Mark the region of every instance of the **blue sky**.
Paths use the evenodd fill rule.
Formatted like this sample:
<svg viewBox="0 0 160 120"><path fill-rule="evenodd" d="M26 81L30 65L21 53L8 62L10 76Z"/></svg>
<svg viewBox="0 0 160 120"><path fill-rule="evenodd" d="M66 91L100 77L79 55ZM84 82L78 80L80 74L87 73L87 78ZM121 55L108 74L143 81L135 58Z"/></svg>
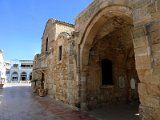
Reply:
<svg viewBox="0 0 160 120"><path fill-rule="evenodd" d="M77 15L90 4L93 0L0 0L0 49L3 49L4 51L5 60L18 59L33 59L35 53L40 52L41 46L41 39L44 28L46 23L49 18L53 18L67 22L74 24L74 20Z"/></svg>

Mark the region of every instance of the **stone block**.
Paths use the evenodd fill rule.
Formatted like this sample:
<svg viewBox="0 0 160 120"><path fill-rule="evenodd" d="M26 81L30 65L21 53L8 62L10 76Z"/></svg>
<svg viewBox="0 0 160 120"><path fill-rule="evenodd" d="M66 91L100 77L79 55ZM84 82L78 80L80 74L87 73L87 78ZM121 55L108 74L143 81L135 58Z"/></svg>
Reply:
<svg viewBox="0 0 160 120"><path fill-rule="evenodd" d="M134 27L133 34L134 39L141 37L146 35L144 28L144 27L139 26L135 28Z"/></svg>
<svg viewBox="0 0 160 120"><path fill-rule="evenodd" d="M151 23L150 31L153 32L160 30L160 21L156 21Z"/></svg>
<svg viewBox="0 0 160 120"><path fill-rule="evenodd" d="M150 56L146 56L148 55L144 56L135 56L136 68L137 69L150 69L151 67L151 60Z"/></svg>
<svg viewBox="0 0 160 120"><path fill-rule="evenodd" d="M151 2L147 7L147 12L151 14L156 12L156 6L155 2Z"/></svg>
<svg viewBox="0 0 160 120"><path fill-rule="evenodd" d="M154 52L153 55L154 62L154 66L157 68L160 68L160 52Z"/></svg>
<svg viewBox="0 0 160 120"><path fill-rule="evenodd" d="M152 78L154 82L155 80L154 84L160 85L160 68L154 68L152 72Z"/></svg>
<svg viewBox="0 0 160 120"><path fill-rule="evenodd" d="M154 119L155 120L160 120L160 108L157 108L154 113L154 117L153 115Z"/></svg>
<svg viewBox="0 0 160 120"><path fill-rule="evenodd" d="M155 96L156 97L160 97L160 85L156 84L158 85L154 84L146 84L147 91L148 95Z"/></svg>
<svg viewBox="0 0 160 120"><path fill-rule="evenodd" d="M148 94L147 91L147 84L143 83L139 83L138 86L138 92L140 96L144 96L142 95L146 96Z"/></svg>
<svg viewBox="0 0 160 120"><path fill-rule="evenodd" d="M133 0L134 6L134 8L141 8L147 6L149 4L150 4L151 1L149 0L135 0L134 2Z"/></svg>
<svg viewBox="0 0 160 120"><path fill-rule="evenodd" d="M157 0L157 10L160 11L160 0Z"/></svg>
<svg viewBox="0 0 160 120"><path fill-rule="evenodd" d="M154 108L156 108L160 107L160 97L155 97L147 95L148 96L143 95L139 95L140 99L140 102L142 105Z"/></svg>
<svg viewBox="0 0 160 120"><path fill-rule="evenodd" d="M139 110L140 116L140 120L160 120L160 108L154 108L141 105L140 104Z"/></svg>
<svg viewBox="0 0 160 120"><path fill-rule="evenodd" d="M53 88L53 84L48 84L48 88L46 89L52 89Z"/></svg>
<svg viewBox="0 0 160 120"><path fill-rule="evenodd" d="M160 43L160 30L155 30L157 31L151 32L150 37L151 35L152 44L156 44Z"/></svg>
<svg viewBox="0 0 160 120"><path fill-rule="evenodd" d="M137 69L138 76L140 81L143 82L144 82L145 78L146 77L151 79L152 77L151 78L151 74L150 70L146 69Z"/></svg>
<svg viewBox="0 0 160 120"><path fill-rule="evenodd" d="M152 51L155 52L159 52L160 55L160 43L158 44L152 44Z"/></svg>
<svg viewBox="0 0 160 120"><path fill-rule="evenodd" d="M148 11L147 7L141 7L139 11L139 16L141 16L141 18L147 16L148 12Z"/></svg>
<svg viewBox="0 0 160 120"><path fill-rule="evenodd" d="M114 4L123 5L127 6L132 7L132 2L129 0L111 0L113 1L112 4L113 5Z"/></svg>
<svg viewBox="0 0 160 120"><path fill-rule="evenodd" d="M147 43L146 36L140 36L142 37L135 38L134 41L134 48L138 48L147 46Z"/></svg>
<svg viewBox="0 0 160 120"><path fill-rule="evenodd" d="M140 104L139 111L140 117L139 115L140 120L155 120L153 117L154 109L152 108L141 105Z"/></svg>
<svg viewBox="0 0 160 120"><path fill-rule="evenodd" d="M160 76L159 72L160 74L160 69L137 69L138 76L140 81L144 83L156 85L160 85Z"/></svg>
<svg viewBox="0 0 160 120"><path fill-rule="evenodd" d="M149 49L145 46L143 47L136 48L134 49L135 53L135 56L145 56L149 55L148 50Z"/></svg>

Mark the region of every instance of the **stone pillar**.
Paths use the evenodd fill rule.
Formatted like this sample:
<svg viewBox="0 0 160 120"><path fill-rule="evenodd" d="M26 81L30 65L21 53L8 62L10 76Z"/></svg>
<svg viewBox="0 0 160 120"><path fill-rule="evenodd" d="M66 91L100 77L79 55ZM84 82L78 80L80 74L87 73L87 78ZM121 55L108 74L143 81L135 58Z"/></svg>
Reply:
<svg viewBox="0 0 160 120"><path fill-rule="evenodd" d="M80 87L80 98L81 104L80 102L81 106L81 110L83 111L87 110L87 106L86 95L86 87L87 73L85 72L81 72L81 76Z"/></svg>
<svg viewBox="0 0 160 120"><path fill-rule="evenodd" d="M142 120L160 120L160 31L160 1L158 0L142 0L136 0L138 1L134 1L134 8L133 12L134 20L134 29L133 33L134 37L134 47L135 53L136 67L140 81L138 88L140 100L140 108L139 106L140 118Z"/></svg>

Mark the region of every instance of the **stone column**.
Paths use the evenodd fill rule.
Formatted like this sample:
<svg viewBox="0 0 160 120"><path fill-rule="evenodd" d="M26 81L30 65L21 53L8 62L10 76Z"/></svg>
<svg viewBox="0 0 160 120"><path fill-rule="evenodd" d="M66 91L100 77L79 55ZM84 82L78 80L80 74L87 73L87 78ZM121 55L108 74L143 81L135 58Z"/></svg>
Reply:
<svg viewBox="0 0 160 120"><path fill-rule="evenodd" d="M134 32L134 47L135 53L136 67L140 81L138 88L140 100L140 108L139 106L140 118L142 120L160 120L160 1L158 0L142 0L136 0L134 4Z"/></svg>
<svg viewBox="0 0 160 120"><path fill-rule="evenodd" d="M86 95L86 87L87 73L85 72L81 72L81 76L80 87L80 99L81 103L80 101L81 107L82 112L83 111L87 110L87 106Z"/></svg>

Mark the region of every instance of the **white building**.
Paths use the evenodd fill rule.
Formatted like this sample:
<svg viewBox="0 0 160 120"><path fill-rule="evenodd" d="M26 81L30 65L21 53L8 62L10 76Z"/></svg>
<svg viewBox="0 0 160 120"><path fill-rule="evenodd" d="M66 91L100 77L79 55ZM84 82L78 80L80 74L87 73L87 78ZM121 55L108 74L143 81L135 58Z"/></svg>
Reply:
<svg viewBox="0 0 160 120"><path fill-rule="evenodd" d="M11 66L10 62L6 61L5 63L6 71L6 81L8 82L10 79L10 72Z"/></svg>
<svg viewBox="0 0 160 120"><path fill-rule="evenodd" d="M10 65L11 66L9 71L6 72L9 73L9 77L8 82L17 82L31 80L32 78L32 74L33 60L11 60Z"/></svg>
<svg viewBox="0 0 160 120"><path fill-rule="evenodd" d="M4 59L3 51L0 49L0 83L1 83L4 82L2 83L6 82L6 69Z"/></svg>

